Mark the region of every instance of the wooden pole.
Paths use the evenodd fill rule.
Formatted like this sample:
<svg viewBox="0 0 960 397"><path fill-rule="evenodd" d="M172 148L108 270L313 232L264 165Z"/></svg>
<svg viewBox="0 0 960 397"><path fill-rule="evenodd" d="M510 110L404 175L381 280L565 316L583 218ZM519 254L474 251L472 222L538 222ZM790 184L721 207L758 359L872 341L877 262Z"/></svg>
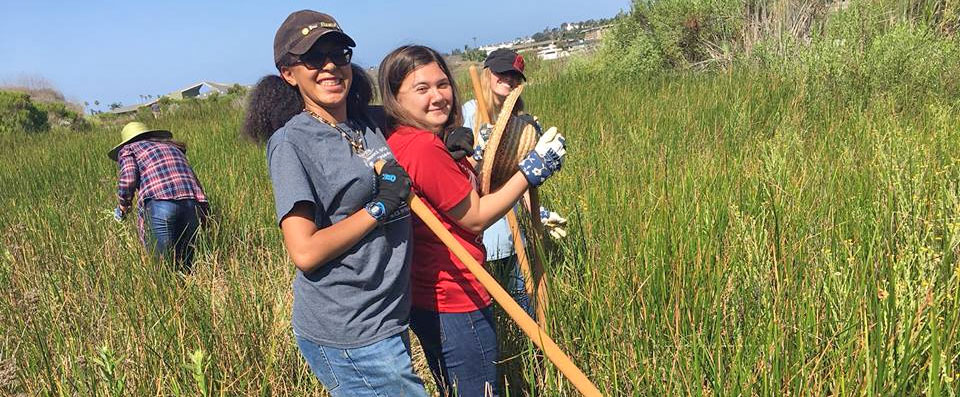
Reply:
<svg viewBox="0 0 960 397"><path fill-rule="evenodd" d="M530 218L532 226L531 246L530 250L534 253L528 257L533 258L532 265L532 272L533 278L527 283L535 286L534 290L536 294L536 312L538 319L545 318L549 302L546 283L546 275L541 255L539 249L542 245L545 246L545 239L543 227L540 216L540 206L539 193L536 187L529 188L530 206ZM542 327L545 323L541 322Z"/></svg>
<svg viewBox="0 0 960 397"><path fill-rule="evenodd" d="M454 237L433 214L417 195L411 194L409 201L410 208L441 240L456 257L461 260L506 312L518 325L531 340L537 346L543 351L545 355L573 385L583 396L603 396L599 390L546 333L514 300L497 282L469 253ZM382 164L377 163L378 172Z"/></svg>
<svg viewBox="0 0 960 397"><path fill-rule="evenodd" d="M417 196L412 195L409 204L411 209L441 240L456 257L461 260L506 312L528 336L534 344L540 348L548 359L555 364L562 374L585 396L603 396L599 390L546 333L514 300L497 282L468 252L441 223Z"/></svg>
<svg viewBox="0 0 960 397"><path fill-rule="evenodd" d="M469 72L471 79L475 98L477 106L477 114L474 119L479 122L479 124L475 122L475 126L471 126L474 130L474 134L475 142L477 142L478 132L476 128L484 123L490 123L489 115L485 100L484 99L479 72L475 64L469 67Z"/></svg>
<svg viewBox="0 0 960 397"><path fill-rule="evenodd" d="M522 275L526 281L525 284L525 289L528 295L532 299L539 299L535 289L537 285L533 282L534 276L528 263L526 249L520 230L518 219L513 209L506 213L506 217L520 268ZM539 302L535 302L537 321L540 326L545 329L545 319L540 310Z"/></svg>

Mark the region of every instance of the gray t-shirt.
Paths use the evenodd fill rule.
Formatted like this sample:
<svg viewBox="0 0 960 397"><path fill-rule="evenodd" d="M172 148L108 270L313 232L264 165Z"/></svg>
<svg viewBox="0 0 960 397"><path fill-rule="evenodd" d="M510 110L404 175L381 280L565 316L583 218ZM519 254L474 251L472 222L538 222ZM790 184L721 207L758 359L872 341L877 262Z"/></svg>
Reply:
<svg viewBox="0 0 960 397"><path fill-rule="evenodd" d="M378 226L344 254L307 274L297 270L293 283L294 299L292 313L292 323L295 334L319 344L343 349L369 345L405 330L408 324L410 302L409 291L409 267L411 256L411 221L408 207L403 206L387 221ZM297 202L306 201L314 204L317 228L325 228L346 218L362 209L375 196L376 182L372 164L379 159L389 159L393 157L379 128L363 123L365 151L357 156L338 131L303 112L294 117L272 135L267 144L267 160L273 186L278 224ZM341 128L350 133L362 123L339 123Z"/></svg>

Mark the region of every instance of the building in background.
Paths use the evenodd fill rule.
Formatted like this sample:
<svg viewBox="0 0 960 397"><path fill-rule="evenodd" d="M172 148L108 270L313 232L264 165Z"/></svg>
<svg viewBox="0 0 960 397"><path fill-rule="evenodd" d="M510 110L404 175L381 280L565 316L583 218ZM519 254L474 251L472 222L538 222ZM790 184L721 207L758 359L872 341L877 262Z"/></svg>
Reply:
<svg viewBox="0 0 960 397"><path fill-rule="evenodd" d="M144 107L150 107L158 103L160 99L164 97L176 100L195 98L201 99L213 94L224 95L228 93L231 87L237 84L230 84L205 81L201 81L196 83L154 99L148 102L120 107L107 112L109 113L121 115L135 112Z"/></svg>

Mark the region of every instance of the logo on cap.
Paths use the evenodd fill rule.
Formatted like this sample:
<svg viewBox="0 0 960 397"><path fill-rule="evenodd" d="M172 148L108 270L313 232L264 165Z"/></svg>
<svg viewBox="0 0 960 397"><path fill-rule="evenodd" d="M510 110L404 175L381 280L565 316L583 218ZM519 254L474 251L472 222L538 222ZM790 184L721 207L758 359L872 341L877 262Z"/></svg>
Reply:
<svg viewBox="0 0 960 397"><path fill-rule="evenodd" d="M317 28L324 28L329 29L340 30L340 29L337 23L329 22L321 22L317 24L312 24L305 27L301 30L302 35L306 36L313 30Z"/></svg>
<svg viewBox="0 0 960 397"><path fill-rule="evenodd" d="M524 61L523 57L521 55L517 55L514 60L513 65L514 68L518 71L523 72L525 64Z"/></svg>

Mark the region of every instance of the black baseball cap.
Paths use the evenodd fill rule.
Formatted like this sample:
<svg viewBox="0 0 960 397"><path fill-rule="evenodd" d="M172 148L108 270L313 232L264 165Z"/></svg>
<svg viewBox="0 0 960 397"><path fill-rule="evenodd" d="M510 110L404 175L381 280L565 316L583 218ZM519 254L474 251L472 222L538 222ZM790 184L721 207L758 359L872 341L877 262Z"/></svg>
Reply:
<svg viewBox="0 0 960 397"><path fill-rule="evenodd" d="M349 47L356 47L354 40L344 33L335 19L331 15L310 10L300 10L290 14L277 30L274 41L274 51L275 63L279 68L282 59L289 53L295 56L303 55L322 37L336 37Z"/></svg>
<svg viewBox="0 0 960 397"><path fill-rule="evenodd" d="M521 77L525 80L525 76L523 74L525 63L523 57L512 50L505 48L500 48L489 53L484 62L484 67L487 68L496 73L503 73L513 71L519 73Z"/></svg>

